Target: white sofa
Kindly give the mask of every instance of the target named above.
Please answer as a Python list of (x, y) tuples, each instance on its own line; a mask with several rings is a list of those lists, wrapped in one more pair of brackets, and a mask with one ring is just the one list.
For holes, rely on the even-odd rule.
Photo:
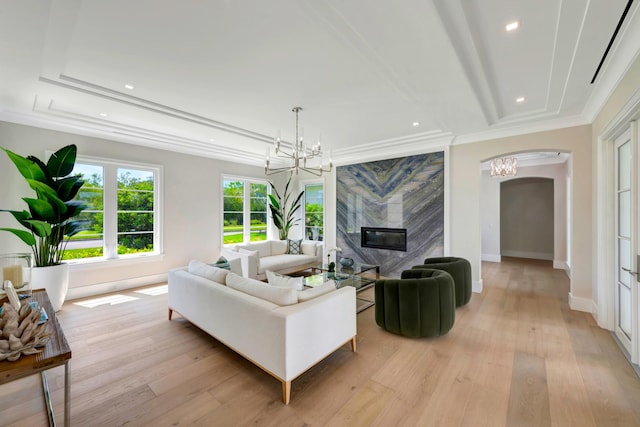
[[(347, 343), (351, 343), (352, 351), (356, 352), (356, 311), (355, 288), (345, 287), (336, 290), (331, 283), (322, 285), (327, 293), (316, 292), (316, 288), (300, 291), (272, 286), (262, 282), (230, 273), (223, 279), (218, 280), (227, 282), (228, 286), (201, 276), (182, 269), (174, 269), (168, 273), (168, 315), (170, 321), (174, 310), (192, 323), (281, 381), (284, 404), (289, 404), (292, 380)], [(280, 294), (285, 292), (291, 304), (282, 306), (242, 291), (244, 284), (237, 285), (241, 281), (249, 282), (247, 286), (257, 288), (260, 292), (273, 291)]]
[(228, 259), (241, 259), (243, 274), (246, 277), (262, 280), (266, 278), (266, 271), (268, 270), (284, 274), (300, 271), (313, 267), (322, 263), (322, 250), (323, 246), (322, 242), (306, 240), (302, 240), (301, 247), (301, 254), (291, 254), (287, 253), (287, 240), (267, 240), (247, 244), (243, 244), (225, 248), (222, 251), (222, 256)]

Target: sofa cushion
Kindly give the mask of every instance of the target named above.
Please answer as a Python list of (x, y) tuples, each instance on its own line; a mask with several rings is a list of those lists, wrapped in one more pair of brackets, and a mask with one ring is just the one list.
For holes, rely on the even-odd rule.
[(301, 244), (302, 240), (288, 240), (288, 249), (287, 253), (290, 254), (296, 255), (301, 254)]
[(238, 248), (238, 253), (244, 254), (250, 256), (257, 256), (259, 259), (260, 255), (260, 252), (258, 251), (250, 250), (242, 248)]
[(287, 253), (288, 243), (286, 240), (273, 240), (269, 242), (271, 243), (271, 255), (280, 255), (285, 254)]
[(258, 242), (253, 242), (249, 244), (243, 245), (238, 245), (239, 251), (241, 253), (243, 249), (250, 251), (256, 251), (260, 254), (258, 255), (261, 259), (263, 257), (271, 256), (271, 241), (262, 241)]
[(305, 255), (314, 256), (316, 256), (316, 250), (317, 244), (314, 240), (309, 242), (302, 242), (301, 247), (301, 253)]
[(283, 255), (277, 255), (268, 257), (260, 260), (260, 263), (258, 267), (258, 273), (265, 274), (267, 270), (276, 271), (286, 270), (290, 268), (315, 263), (313, 262), (318, 260), (314, 257), (303, 255), (292, 255), (287, 254)]
[(226, 284), (226, 278), (230, 271), (228, 270), (212, 266), (209, 265), (201, 261), (195, 260), (191, 260), (188, 267), (188, 272), (193, 274), (221, 284)]
[(330, 280), (320, 285), (315, 287), (297, 291), (297, 295), (299, 303), (310, 300), (319, 296), (336, 290), (336, 286), (334, 280)]
[(283, 288), (287, 288), (299, 290), (303, 290), (303, 277), (292, 277), (284, 275), (268, 270), (267, 269), (266, 274), (269, 285)]
[(228, 287), (253, 296), (273, 303), (282, 306), (297, 304), (298, 300), (298, 297), (295, 289), (282, 288), (269, 285), (254, 279), (245, 278), (234, 273), (228, 273), (226, 282)]

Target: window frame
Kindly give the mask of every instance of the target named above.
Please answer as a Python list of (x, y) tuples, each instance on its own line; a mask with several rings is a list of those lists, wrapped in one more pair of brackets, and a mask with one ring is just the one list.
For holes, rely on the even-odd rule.
[[(247, 244), (251, 242), (251, 189), (251, 184), (262, 184), (266, 186), (266, 225), (267, 233), (266, 240), (273, 239), (272, 231), (273, 225), (270, 213), (268, 195), (272, 193), (268, 180), (254, 177), (240, 176), (226, 174), (222, 174), (220, 184), (220, 204), (221, 208), (220, 229), (220, 242), (222, 247), (232, 247), (236, 245)], [(235, 243), (224, 243), (224, 219), (225, 214), (224, 201), (225, 196), (224, 191), (225, 181), (243, 181), (243, 242)]]
[[(163, 202), (162, 182), (163, 178), (163, 169), (161, 165), (82, 155), (77, 155), (75, 163), (103, 167), (103, 257), (84, 258), (65, 260), (68, 264), (81, 264), (148, 259), (154, 257), (163, 257), (163, 214), (162, 210)], [(119, 255), (117, 251), (118, 247), (118, 178), (117, 169), (130, 169), (144, 171), (153, 173), (154, 180), (153, 201), (153, 233), (154, 251), (146, 252)]]

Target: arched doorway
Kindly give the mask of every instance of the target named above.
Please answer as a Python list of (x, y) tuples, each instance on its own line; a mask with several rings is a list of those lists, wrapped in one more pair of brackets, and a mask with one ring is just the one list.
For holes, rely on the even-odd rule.
[[(570, 275), (569, 239), (570, 221), (569, 203), (570, 195), (571, 156), (567, 153), (557, 152), (530, 152), (512, 155), (518, 158), (517, 176), (501, 177), (491, 177), (489, 171), (489, 160), (482, 163), (481, 202), (481, 218), (482, 226), (481, 245), (482, 249), (481, 256), (482, 261), (500, 262), (502, 253), (501, 242), (502, 235), (501, 226), (501, 183), (527, 178), (546, 179), (553, 183), (553, 205), (547, 204), (548, 216), (553, 212), (553, 227), (553, 241), (552, 258), (554, 268), (563, 269)], [(526, 257), (541, 258), (536, 252), (542, 252), (547, 253), (548, 249), (541, 251), (521, 248), (520, 252), (534, 252), (532, 253), (522, 253), (518, 256)]]

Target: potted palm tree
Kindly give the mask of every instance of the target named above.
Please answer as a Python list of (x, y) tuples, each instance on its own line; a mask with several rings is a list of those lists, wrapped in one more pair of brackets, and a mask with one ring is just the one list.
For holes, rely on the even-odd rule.
[(289, 231), (300, 219), (295, 217), (295, 212), (301, 207), (301, 199), (305, 191), (300, 192), (290, 205), (289, 204), (291, 193), (289, 189), (292, 177), (290, 176), (285, 186), (283, 196), (281, 196), (272, 182), (268, 182), (273, 190), (272, 194), (268, 194), (269, 200), (269, 206), (274, 224), (279, 231), (279, 240), (287, 240)]
[(80, 175), (71, 175), (75, 165), (77, 150), (76, 145), (68, 145), (53, 153), (46, 163), (33, 156), (24, 157), (9, 150), (2, 148), (31, 188), (35, 193), (35, 197), (25, 197), (21, 199), (27, 204), (28, 210), (17, 211), (0, 209), (0, 211), (9, 212), (24, 229), (8, 228), (0, 228), (2, 230), (14, 234), (32, 249), (35, 267), (32, 274), (32, 284), (36, 287), (44, 287), (47, 291), (53, 307), (56, 311), (62, 306), (68, 287), (68, 265), (61, 262), (69, 239), (85, 228), (85, 221), (73, 220), (87, 207), (81, 202), (74, 199), (84, 182)]

